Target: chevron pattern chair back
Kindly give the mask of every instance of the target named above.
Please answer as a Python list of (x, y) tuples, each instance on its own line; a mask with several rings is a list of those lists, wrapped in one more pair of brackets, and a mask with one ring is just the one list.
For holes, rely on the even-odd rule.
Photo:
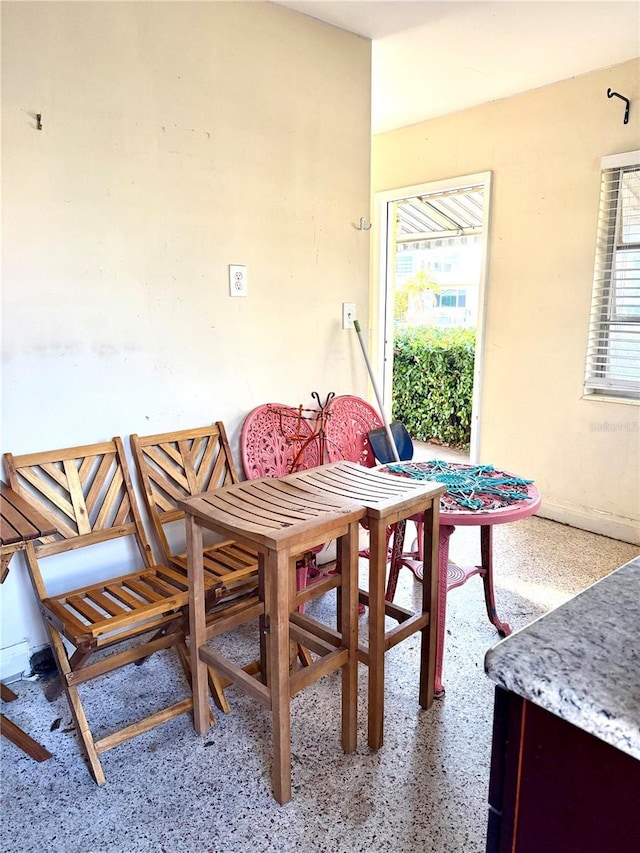
[[(120, 437), (108, 442), (20, 456), (4, 454), (5, 469), (12, 488), (31, 502), (56, 531), (26, 544), (25, 555), (32, 583), (84, 752), (91, 772), (98, 784), (105, 782), (99, 754), (193, 708), (191, 696), (98, 740), (93, 739), (77, 687), (124, 665), (142, 661), (158, 650), (174, 648), (189, 682), (188, 655), (184, 638), (188, 589), (185, 574), (167, 565), (155, 565), (138, 508)], [(133, 540), (139, 553), (125, 548), (125, 558), (104, 544), (116, 540)], [(118, 646), (126, 641), (126, 647), (93, 664), (90, 659), (95, 651)], [(63, 637), (75, 648), (70, 656)], [(63, 582), (72, 588), (59, 591)], [(42, 567), (48, 557), (56, 558)]]

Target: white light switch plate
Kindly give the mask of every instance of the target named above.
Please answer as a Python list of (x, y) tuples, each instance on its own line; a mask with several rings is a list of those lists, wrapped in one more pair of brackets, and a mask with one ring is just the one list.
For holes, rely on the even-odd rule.
[(229, 265), (229, 292), (231, 297), (245, 297), (248, 295), (247, 280), (247, 267), (244, 265)]
[(345, 330), (354, 328), (354, 321), (356, 318), (356, 303), (342, 303), (342, 328)]

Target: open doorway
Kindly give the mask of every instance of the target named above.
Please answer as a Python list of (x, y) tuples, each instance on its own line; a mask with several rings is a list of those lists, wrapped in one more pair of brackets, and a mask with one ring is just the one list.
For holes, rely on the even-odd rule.
[[(477, 462), (480, 436), (480, 411), (486, 289), (491, 173), (487, 172), (394, 190), (376, 194), (376, 214), (380, 227), (376, 229), (375, 251), (379, 257), (377, 295), (378, 335), (378, 374), (382, 379), (386, 412), (402, 410), (407, 380), (399, 375), (403, 367), (399, 356), (394, 393), (394, 349), (425, 340), (425, 346), (443, 346), (472, 351), (472, 355), (455, 368), (465, 373), (460, 382), (460, 418), (456, 422), (457, 410), (442, 435), (455, 436), (450, 442), (441, 435), (413, 437), (468, 446), (470, 461)], [(436, 407), (436, 383), (431, 382), (430, 393), (420, 389), (415, 392), (413, 405), (419, 406), (420, 395), (428, 396)]]

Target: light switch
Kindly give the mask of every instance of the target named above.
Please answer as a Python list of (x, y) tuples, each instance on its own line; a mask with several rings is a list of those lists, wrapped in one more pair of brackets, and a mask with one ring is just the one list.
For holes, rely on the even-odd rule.
[(346, 330), (354, 328), (354, 321), (356, 318), (356, 303), (342, 303), (342, 328)]

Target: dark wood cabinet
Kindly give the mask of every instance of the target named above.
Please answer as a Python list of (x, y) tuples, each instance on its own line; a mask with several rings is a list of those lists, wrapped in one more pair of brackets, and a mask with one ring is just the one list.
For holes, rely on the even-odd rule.
[(495, 691), (495, 699), (486, 853), (640, 853), (640, 761), (521, 697), (498, 686)]

